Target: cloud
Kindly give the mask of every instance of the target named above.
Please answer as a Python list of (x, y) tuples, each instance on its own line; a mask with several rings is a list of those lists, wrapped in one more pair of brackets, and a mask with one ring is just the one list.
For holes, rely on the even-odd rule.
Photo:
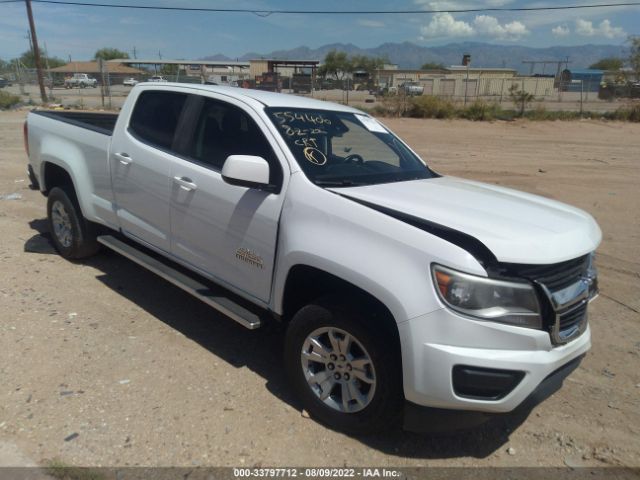
[(626, 33), (622, 27), (613, 27), (608, 19), (602, 20), (598, 26), (594, 26), (592, 21), (581, 19), (576, 19), (576, 28), (575, 30), (578, 35), (591, 37), (596, 36), (602, 36), (611, 39), (617, 37), (622, 37), (626, 36)]
[(450, 13), (440, 13), (434, 15), (429, 23), (421, 28), (421, 39), (448, 37), (466, 37), (474, 35), (480, 35), (502, 40), (517, 40), (530, 33), (526, 26), (522, 23), (518, 21), (512, 21), (501, 25), (497, 18), (486, 15), (477, 15), (471, 24), (461, 20), (456, 20)]
[(372, 28), (382, 28), (386, 27), (384, 22), (368, 19), (359, 19), (358, 18), (357, 23), (362, 26)]
[(568, 26), (566, 25), (559, 25), (551, 29), (552, 34), (556, 37), (565, 37), (569, 35), (570, 34), (570, 30)]
[(429, 24), (422, 27), (421, 30), (421, 39), (444, 37), (461, 37), (470, 36), (475, 33), (473, 27), (466, 22), (456, 20), (450, 13), (439, 13), (432, 16)]
[(478, 15), (473, 22), (477, 32), (480, 34), (484, 34), (496, 39), (507, 40), (517, 40), (530, 33), (524, 24), (518, 21), (514, 21), (501, 25), (496, 17), (485, 15)]

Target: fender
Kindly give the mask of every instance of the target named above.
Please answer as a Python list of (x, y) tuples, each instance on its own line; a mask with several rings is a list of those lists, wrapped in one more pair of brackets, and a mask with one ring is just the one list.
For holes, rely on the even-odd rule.
[(283, 296), (289, 271), (296, 265), (306, 265), (328, 273), (357, 286), (383, 303), (399, 323), (424, 314), (443, 308), (433, 287), (430, 270), (431, 263), (436, 262), (483, 276), (488, 274), (475, 257), (462, 248), (442, 238), (414, 227), (390, 216), (318, 187), (305, 185), (308, 181), (303, 175), (295, 174), (291, 178), (281, 217), (277, 259), (272, 296), (272, 310), (279, 314), (283, 313)]

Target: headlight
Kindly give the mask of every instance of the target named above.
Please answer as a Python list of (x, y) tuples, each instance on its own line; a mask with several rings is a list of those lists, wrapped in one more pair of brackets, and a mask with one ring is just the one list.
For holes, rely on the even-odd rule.
[(533, 286), (527, 283), (520, 283), (490, 279), (456, 271), (434, 264), (432, 269), (436, 290), (439, 296), (449, 308), (470, 317), (524, 327), (540, 329), (542, 325), (540, 306)]

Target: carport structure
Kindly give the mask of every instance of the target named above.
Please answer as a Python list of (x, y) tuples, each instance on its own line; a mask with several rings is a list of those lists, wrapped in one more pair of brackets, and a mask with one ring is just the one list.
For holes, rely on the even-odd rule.
[[(174, 59), (114, 59), (107, 62), (117, 63), (127, 65), (146, 70), (151, 74), (159, 74), (163, 66), (175, 66), (176, 74), (172, 74), (172, 80), (187, 82), (189, 78), (193, 79), (194, 83), (200, 83), (206, 81), (208, 75), (217, 74), (227, 74), (241, 78), (248, 77), (250, 64), (249, 62), (232, 61), (202, 60)], [(181, 71), (185, 72), (181, 78)]]

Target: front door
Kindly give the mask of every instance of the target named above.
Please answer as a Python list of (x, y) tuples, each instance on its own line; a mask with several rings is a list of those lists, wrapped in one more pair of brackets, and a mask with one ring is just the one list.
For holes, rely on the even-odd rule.
[(112, 182), (117, 208), (118, 221), (123, 232), (161, 250), (170, 252), (170, 221), (171, 165), (176, 159), (173, 147), (175, 135), (187, 95), (182, 93), (150, 90), (144, 91), (139, 95), (133, 110), (128, 128), (119, 129), (114, 134), (111, 145), (110, 155)]
[(235, 288), (264, 302), (268, 302), (274, 265), (279, 218), (284, 194), (272, 193), (227, 184), (221, 177), (222, 166), (227, 157), (234, 154), (258, 155), (266, 159), (270, 166), (270, 184), (283, 185), (283, 168), (270, 143), (258, 126), (262, 120), (249, 111), (228, 102), (210, 98), (203, 98), (200, 112), (192, 127), (192, 137), (185, 144), (184, 158), (173, 165), (171, 192), (171, 227), (172, 237), (171, 250), (174, 255), (222, 283)]

